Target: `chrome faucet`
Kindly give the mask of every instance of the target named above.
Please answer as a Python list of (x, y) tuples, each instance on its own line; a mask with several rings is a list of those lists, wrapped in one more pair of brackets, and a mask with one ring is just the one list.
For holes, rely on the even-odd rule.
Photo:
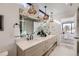
[(27, 34), (27, 35), (26, 39), (29, 40), (33, 40), (33, 33), (31, 34)]
[(30, 35), (30, 40), (33, 40), (33, 34)]

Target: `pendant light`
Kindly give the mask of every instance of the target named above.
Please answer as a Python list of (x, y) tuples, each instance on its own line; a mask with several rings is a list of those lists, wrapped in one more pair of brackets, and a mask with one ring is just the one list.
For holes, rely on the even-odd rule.
[(31, 15), (35, 15), (37, 12), (35, 9), (34, 5), (32, 4), (28, 10), (28, 13)]
[[(46, 14), (45, 14), (44, 15), (43, 19), (46, 20), (50, 19), (48, 18), (50, 17)], [(47, 6), (44, 6), (45, 10), (45, 13), (46, 13), (46, 10)]]
[(53, 12), (51, 12), (50, 15), (50, 22), (53, 22)]

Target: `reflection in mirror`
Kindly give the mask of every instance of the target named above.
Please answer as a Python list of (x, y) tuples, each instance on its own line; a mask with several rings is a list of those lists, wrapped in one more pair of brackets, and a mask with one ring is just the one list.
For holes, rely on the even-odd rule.
[(24, 37), (28, 34), (32, 34), (33, 32), (33, 21), (32, 21), (27, 18), (28, 19), (24, 19), (21, 15), (20, 18), (20, 36), (23, 37)]

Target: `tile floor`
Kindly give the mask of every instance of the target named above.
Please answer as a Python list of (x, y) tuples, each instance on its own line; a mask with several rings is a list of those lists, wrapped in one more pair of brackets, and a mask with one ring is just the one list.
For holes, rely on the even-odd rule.
[(69, 37), (68, 37), (61, 39), (60, 45), (59, 45), (53, 50), (49, 56), (77, 56), (77, 40), (73, 38), (75, 37), (71, 36)]

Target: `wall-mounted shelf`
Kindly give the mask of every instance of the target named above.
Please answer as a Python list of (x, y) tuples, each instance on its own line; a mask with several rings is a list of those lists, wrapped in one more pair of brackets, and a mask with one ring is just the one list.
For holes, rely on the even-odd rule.
[(33, 16), (24, 15), (20, 14), (23, 19), (26, 20), (30, 20), (35, 22), (39, 22), (41, 20)]

